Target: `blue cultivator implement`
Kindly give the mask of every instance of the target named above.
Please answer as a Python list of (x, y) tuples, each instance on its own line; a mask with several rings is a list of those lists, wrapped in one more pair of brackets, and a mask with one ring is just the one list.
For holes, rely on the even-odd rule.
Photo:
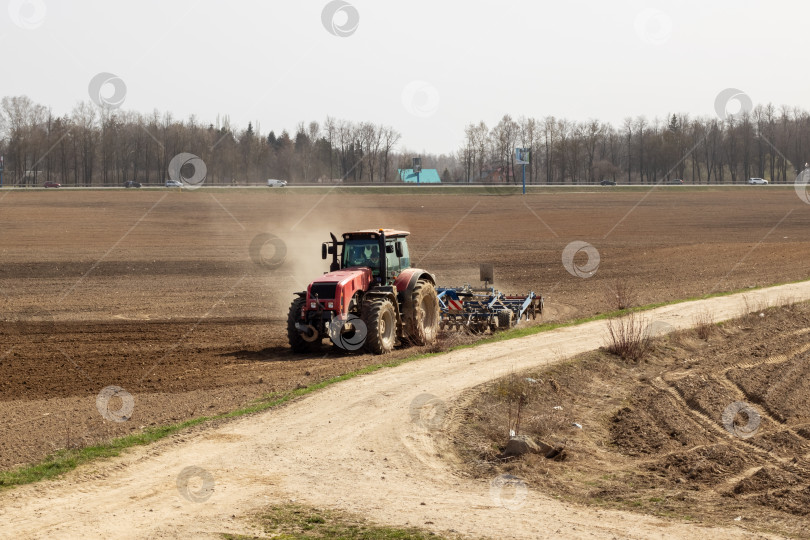
[(441, 311), (441, 329), (446, 330), (458, 330), (467, 329), (474, 333), (482, 333), (488, 329), (492, 331), (514, 327), (522, 317), (535, 319), (543, 310), (543, 298), (530, 291), (527, 295), (506, 295), (490, 287), (474, 289), (468, 284), (463, 287), (436, 287)]

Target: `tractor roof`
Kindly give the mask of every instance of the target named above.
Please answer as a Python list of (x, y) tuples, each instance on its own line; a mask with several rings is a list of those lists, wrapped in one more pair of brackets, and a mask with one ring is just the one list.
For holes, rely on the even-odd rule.
[(361, 230), (343, 233), (343, 239), (368, 238), (378, 238), (380, 231), (384, 232), (386, 238), (397, 238), (409, 236), (409, 231), (405, 231), (392, 229), (368, 229), (364, 230)]

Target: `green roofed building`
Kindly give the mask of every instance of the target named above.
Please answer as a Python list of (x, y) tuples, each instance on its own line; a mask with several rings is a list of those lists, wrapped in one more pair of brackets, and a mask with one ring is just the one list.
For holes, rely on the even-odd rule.
[[(423, 169), (419, 174), (419, 183), (431, 183), (429, 184), (442, 183), (437, 169)], [(403, 182), (410, 183), (417, 183), (417, 176), (412, 169), (398, 169), (398, 172)]]

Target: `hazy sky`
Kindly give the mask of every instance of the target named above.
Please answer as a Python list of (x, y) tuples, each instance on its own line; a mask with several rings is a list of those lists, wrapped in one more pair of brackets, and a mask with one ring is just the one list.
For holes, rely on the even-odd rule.
[[(103, 99), (122, 101), (122, 108), (147, 113), (156, 108), (183, 119), (192, 114), (206, 124), (227, 113), (238, 129), (259, 122), (262, 133), (294, 129), (298, 122), (332, 117), (387, 124), (402, 132), (401, 145), (415, 151), (454, 152), (462, 144), (464, 125), (482, 120), (492, 127), (503, 115), (543, 117), (549, 115), (583, 121), (593, 117), (618, 125), (627, 116), (663, 117), (672, 111), (714, 116), (716, 96), (729, 87), (746, 93), (753, 104), (770, 102), (810, 108), (810, 3), (803, 1), (592, 1), (540, 2), (315, 0), (291, 1), (126, 1), (2, 0), (8, 9), (0, 12), (0, 48), (3, 52), (0, 96), (25, 95), (63, 115), (79, 101), (90, 99), (89, 85), (99, 73), (112, 74), (95, 79)], [(117, 86), (99, 83), (112, 77)]]

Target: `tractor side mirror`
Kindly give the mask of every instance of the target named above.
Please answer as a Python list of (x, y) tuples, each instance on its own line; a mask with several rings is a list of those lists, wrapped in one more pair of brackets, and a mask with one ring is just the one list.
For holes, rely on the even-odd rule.
[(403, 248), (401, 242), (396, 242), (395, 245), (395, 252), (397, 257), (399, 258), (403, 257)]
[(322, 259), (327, 259), (327, 252), (328, 250), (327, 245), (328, 244), (324, 243), (322, 245), (322, 249), (321, 256), (322, 254)]

